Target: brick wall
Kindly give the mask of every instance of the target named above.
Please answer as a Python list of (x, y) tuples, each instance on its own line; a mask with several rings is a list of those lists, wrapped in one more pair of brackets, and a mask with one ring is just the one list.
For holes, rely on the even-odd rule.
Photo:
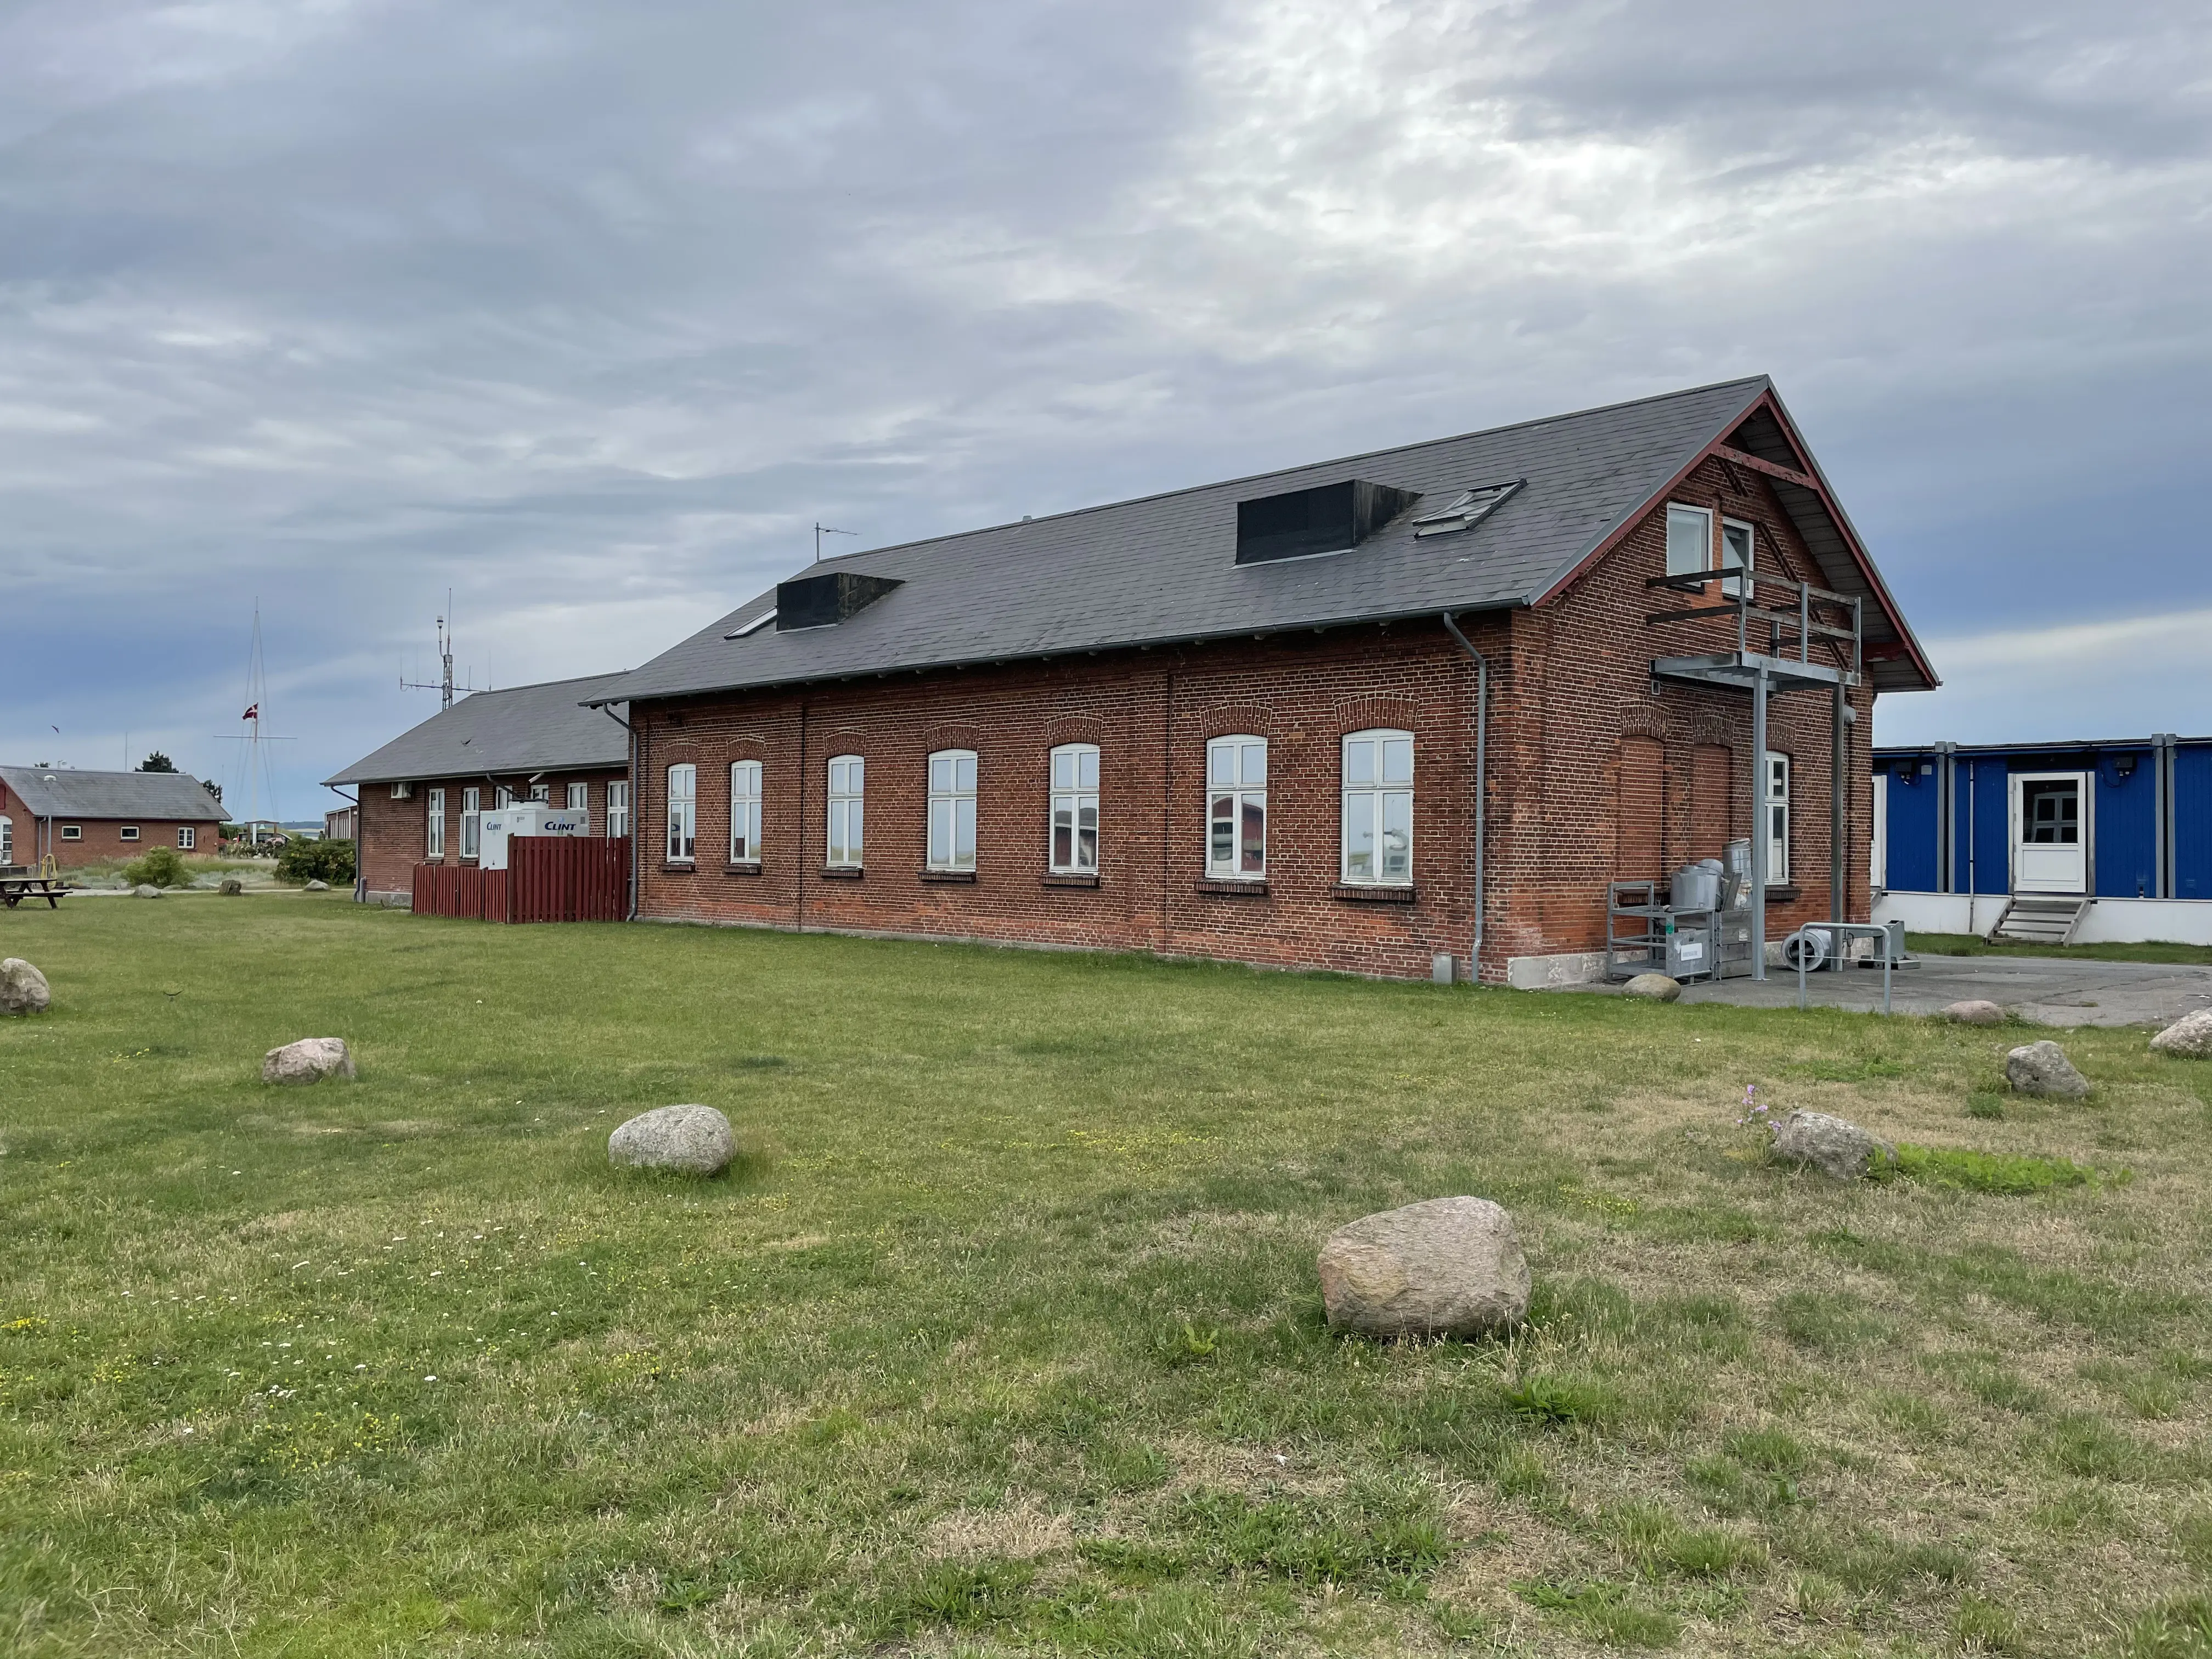
[[(807, 688), (640, 704), (641, 914), (659, 918), (1128, 949), (1391, 975), (1427, 975), (1433, 952), (1465, 957), (1473, 930), (1474, 668), (1437, 621), (1106, 654), (1045, 664), (890, 676)], [(1492, 665), (1486, 978), (1502, 979), (1507, 957), (1600, 949), (1606, 884), (1627, 860), (1662, 873), (1749, 831), (1753, 813), (1748, 694), (1651, 681), (1651, 658), (1723, 647), (1711, 623), (1647, 627), (1645, 614), (1683, 603), (1643, 586), (1664, 568), (1664, 508), (1542, 608), (1462, 620)], [(1339, 886), (1340, 738), (1376, 726), (1407, 729), (1417, 739), (1413, 890), (1409, 902), (1379, 902)], [(1825, 692), (1773, 698), (1768, 746), (1792, 757), (1792, 887), (1771, 896), (1771, 933), (1827, 914), (1831, 706)], [(1269, 741), (1267, 881), (1257, 890), (1206, 880), (1204, 759), (1209, 738), (1247, 732)], [(1079, 740), (1101, 748), (1100, 866), (1097, 885), (1070, 885), (1047, 874), (1048, 750)], [(972, 878), (947, 882), (926, 872), (927, 757), (945, 747), (978, 753), (978, 859)], [(1762, 477), (1712, 461), (1674, 495), (1755, 526), (1759, 568), (1817, 579), (1817, 571)], [(824, 870), (827, 761), (846, 753), (867, 761), (866, 866), (857, 878)], [(1848, 915), (1864, 916), (1871, 692), (1858, 690), (1848, 738)], [(764, 816), (760, 859), (733, 867), (728, 859), (729, 763), (761, 762)], [(697, 767), (697, 858), (686, 866), (665, 857), (666, 769)]]
[[(388, 781), (360, 785), (357, 856), (368, 892), (411, 892), (413, 866), (424, 862), (460, 863), (463, 790), (471, 787), (480, 789), (483, 811), (495, 810), (496, 784), (481, 777), (413, 780), (408, 799), (392, 799)], [(551, 785), (551, 805), (565, 807), (567, 787), (574, 781), (586, 784), (592, 836), (606, 834), (607, 784), (626, 777), (619, 769), (544, 773), (537, 781)], [(429, 860), (427, 852), (429, 791), (441, 787), (446, 791), (446, 848), (443, 860)], [(514, 792), (518, 804), (529, 804), (531, 786), (524, 777), (501, 779)]]
[[(35, 865), (45, 853), (51, 852), (60, 868), (73, 868), (97, 861), (135, 859), (157, 845), (178, 849), (179, 828), (194, 830), (198, 847), (185, 852), (213, 854), (216, 849), (218, 824), (198, 820), (187, 824), (157, 819), (116, 820), (57, 817), (51, 826), (27, 813), (17, 803), (1, 809), (12, 819), (13, 861), (26, 866)], [(73, 825), (82, 830), (81, 840), (64, 840), (63, 829)], [(137, 839), (125, 840), (122, 831), (127, 827), (137, 830)]]

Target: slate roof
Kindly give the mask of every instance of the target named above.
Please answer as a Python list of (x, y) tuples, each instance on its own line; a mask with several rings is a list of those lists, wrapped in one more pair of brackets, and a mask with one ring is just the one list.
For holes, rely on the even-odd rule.
[(602, 695), (622, 674), (602, 674), (477, 693), (461, 700), (325, 781), (335, 785), (448, 777), (494, 776), (627, 766), (629, 756), (626, 729), (587, 702), (607, 702)]
[[(775, 606), (771, 589), (597, 694), (628, 701), (926, 668), (1526, 605), (1539, 601), (1772, 392), (1763, 376), (1008, 525), (824, 559), (799, 574), (852, 571), (899, 580), (898, 587), (836, 626), (779, 632), (772, 623), (740, 638), (726, 638)], [(1408, 511), (1347, 553), (1238, 566), (1235, 562), (1237, 501), (1355, 478), (1420, 493), (1431, 508), (1463, 489), (1522, 478), (1527, 483), (1474, 530), (1416, 540)], [(1836, 591), (1887, 597), (1812, 491), (1798, 491), (1809, 512), (1790, 505)], [(1891, 606), (1868, 605), (1868, 641), (1910, 639)], [(1889, 690), (1933, 683), (1910, 662), (1869, 665)]]
[(5, 783), (11, 803), (33, 817), (85, 820), (223, 822), (227, 815), (200, 781), (185, 774), (128, 771), (93, 771), (19, 766), (0, 766), (0, 781)]

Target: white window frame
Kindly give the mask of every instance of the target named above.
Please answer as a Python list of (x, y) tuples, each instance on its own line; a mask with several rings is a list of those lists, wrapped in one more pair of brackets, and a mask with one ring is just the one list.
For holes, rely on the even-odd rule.
[(666, 826), (665, 856), (670, 864), (687, 865), (696, 863), (696, 765), (690, 763), (679, 763), (668, 766), (665, 775), (665, 815)]
[(426, 791), (426, 858), (442, 860), (444, 855), (446, 841), (446, 790), (441, 786)]
[[(1414, 789), (1414, 739), (1410, 731), (1376, 728), (1346, 734), (1340, 744), (1341, 787), (1340, 880), (1346, 885), (1396, 887), (1412, 886)], [(1364, 872), (1355, 872), (1354, 861), (1363, 835), (1369, 864)], [(1403, 839), (1395, 857), (1389, 841), (1395, 832)]]
[(610, 838), (623, 838), (630, 834), (630, 785), (627, 779), (608, 782), (606, 799), (606, 836)]
[(740, 760), (730, 763), (730, 838), (729, 858), (732, 864), (759, 864), (763, 806), (763, 765), (757, 760)]
[(978, 757), (975, 750), (951, 749), (932, 752), (927, 758), (927, 868), (937, 872), (971, 872), (976, 868)]
[(404, 781), (395, 781), (391, 784), (389, 790), (390, 799), (396, 800), (410, 799), (412, 793), (412, 782)]
[(866, 758), (857, 755), (842, 755), (831, 757), (827, 764), (828, 789), (825, 828), (825, 866), (833, 868), (862, 868), (865, 856), (865, 818)]
[(68, 824), (60, 826), (60, 839), (65, 842), (80, 842), (83, 839), (82, 825)]
[(532, 804), (551, 805), (551, 784), (543, 782), (530, 786), (530, 799)]
[[(1687, 575), (1712, 568), (1716, 561), (1714, 513), (1710, 508), (1669, 501), (1667, 508), (1665, 562), (1666, 574), (1670, 576)], [(1698, 552), (1694, 562), (1690, 562), (1691, 538), (1694, 537)]]
[(565, 787), (565, 810), (589, 812), (589, 782), (572, 781)]
[(1767, 753), (1762, 778), (1761, 829), (1768, 835), (1768, 858), (1767, 881), (1770, 885), (1788, 885), (1790, 880), (1790, 852), (1791, 823), (1790, 789), (1792, 762), (1790, 755), (1771, 750)]
[(513, 789), (509, 787), (501, 785), (495, 787), (495, 810), (505, 810), (512, 807), (515, 803), (515, 797)]
[[(1724, 570), (1755, 571), (1757, 535), (1755, 526), (1749, 522), (1723, 517), (1717, 556), (1718, 568)], [(1747, 585), (1740, 577), (1723, 579), (1720, 586), (1722, 593), (1732, 598), (1741, 597)], [(1739, 532), (1741, 538), (1741, 558), (1736, 560), (1730, 538)]]
[(120, 841), (135, 842), (140, 840), (140, 826), (135, 825), (118, 826), (118, 835)]
[[(1206, 873), (1212, 879), (1263, 881), (1267, 878), (1267, 740), (1254, 734), (1228, 734), (1208, 740), (1206, 753)], [(1257, 866), (1248, 864), (1246, 827), (1255, 807), (1260, 825)], [(1218, 826), (1229, 825), (1225, 842)]]
[[(1097, 744), (1077, 743), (1059, 745), (1051, 750), (1048, 761), (1049, 802), (1048, 829), (1048, 869), (1053, 874), (1097, 875), (1098, 865), (1100, 751)], [(1084, 840), (1086, 828), (1089, 836), (1087, 848)]]
[(5, 814), (0, 814), (0, 866), (10, 866), (14, 863), (13, 848), (14, 828), (12, 819)]
[[(197, 829), (192, 825), (180, 825), (178, 830), (178, 848), (182, 851), (196, 851)], [(0, 857), (0, 862), (6, 862), (5, 857)]]
[(463, 787), (461, 797), (461, 834), (459, 855), (462, 860), (477, 859), (480, 854), (481, 836), (481, 787)]

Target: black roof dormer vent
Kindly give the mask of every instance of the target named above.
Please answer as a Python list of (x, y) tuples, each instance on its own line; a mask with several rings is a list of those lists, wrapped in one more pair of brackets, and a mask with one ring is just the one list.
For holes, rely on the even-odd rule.
[(1361, 480), (1349, 480), (1238, 502), (1236, 562), (1244, 564), (1341, 552), (1354, 548), (1419, 500), (1419, 493)]
[(774, 623), (778, 632), (840, 624), (902, 584), (899, 580), (842, 570), (798, 578), (778, 584)]

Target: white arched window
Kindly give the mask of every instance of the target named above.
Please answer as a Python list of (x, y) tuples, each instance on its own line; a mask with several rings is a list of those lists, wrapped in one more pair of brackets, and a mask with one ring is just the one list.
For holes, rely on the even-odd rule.
[(1054, 748), (1050, 753), (1050, 799), (1048, 867), (1053, 874), (1096, 874), (1097, 868), (1099, 749), (1091, 744), (1071, 744)]
[(1411, 854), (1413, 793), (1413, 739), (1409, 732), (1378, 729), (1350, 734), (1343, 739), (1341, 880), (1347, 884), (1407, 885), (1413, 880)]
[(828, 825), (825, 863), (833, 867), (860, 867), (863, 860), (865, 762), (860, 756), (842, 756), (829, 762)]
[(763, 764), (757, 761), (738, 761), (730, 765), (730, 861), (733, 863), (752, 863), (759, 861), (762, 819)]
[(928, 802), (927, 866), (933, 871), (974, 871), (976, 860), (976, 802), (977, 757), (973, 750), (949, 750), (933, 753), (928, 759)]
[(1208, 744), (1208, 817), (1207, 873), (1217, 878), (1264, 879), (1266, 873), (1267, 741), (1247, 734), (1213, 738)]
[(666, 825), (668, 861), (683, 863), (696, 860), (696, 772), (695, 764), (686, 763), (670, 766), (667, 771)]

